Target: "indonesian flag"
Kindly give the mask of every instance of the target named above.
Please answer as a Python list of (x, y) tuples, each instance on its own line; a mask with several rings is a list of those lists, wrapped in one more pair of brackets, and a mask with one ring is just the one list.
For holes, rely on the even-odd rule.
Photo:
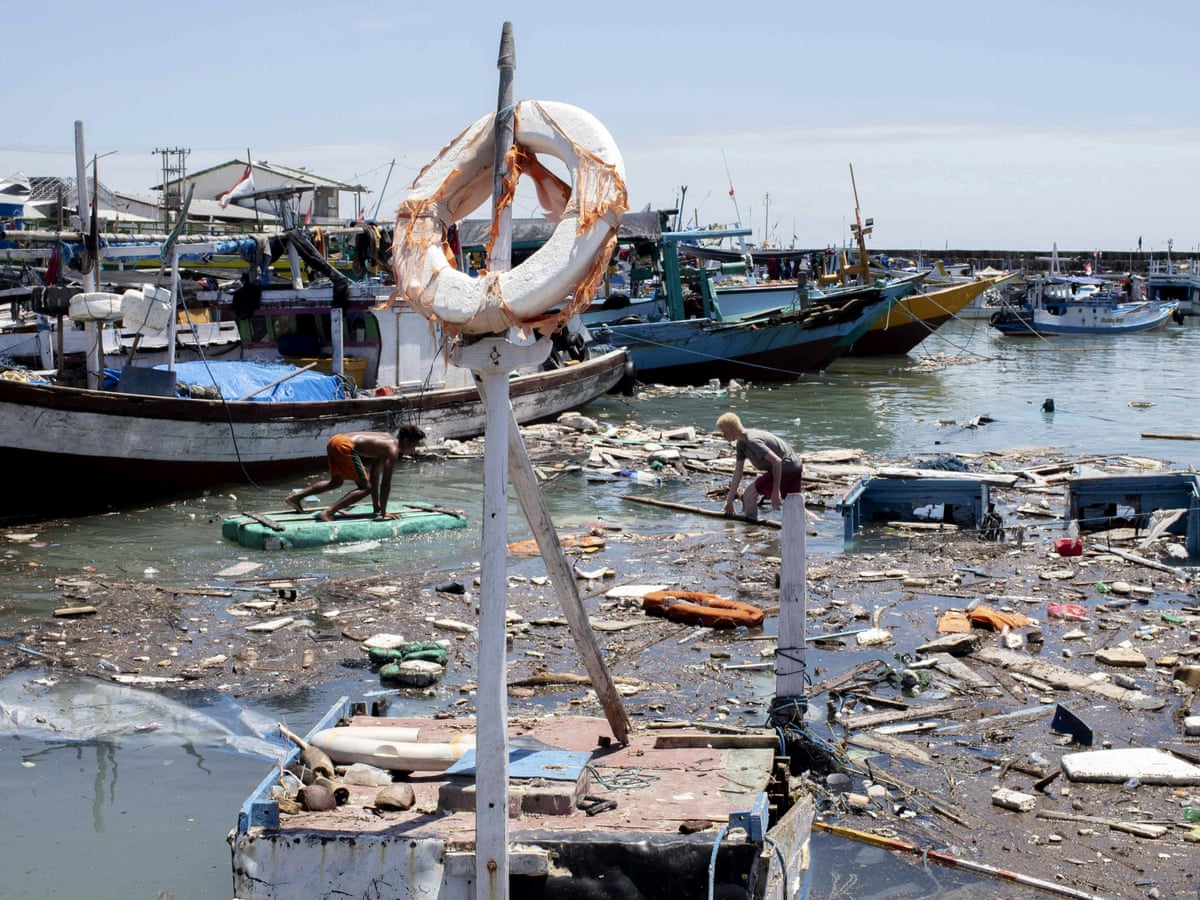
[(226, 208), (231, 202), (235, 202), (242, 197), (254, 192), (255, 188), (251, 167), (248, 163), (243, 173), (230, 189), (217, 197), (218, 202), (222, 208)]
[(307, 225), (311, 224), (312, 219), (313, 205), (313, 201), (310, 197), (310, 202), (304, 217), (304, 224)]

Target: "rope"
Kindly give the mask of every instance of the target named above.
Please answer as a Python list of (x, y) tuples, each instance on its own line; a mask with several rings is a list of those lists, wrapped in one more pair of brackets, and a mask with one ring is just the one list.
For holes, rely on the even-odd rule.
[(658, 776), (641, 773), (641, 769), (624, 770), (606, 779), (593, 764), (589, 764), (585, 767), (593, 779), (607, 790), (631, 790), (649, 787), (659, 780)]
[(719, 848), (722, 841), (729, 828), (728, 824), (722, 826), (716, 837), (710, 857), (708, 869), (708, 900), (713, 900), (714, 894), (716, 862)]
[[(679, 347), (673, 344), (659, 342), (646, 338), (638, 337), (638, 342), (655, 346), (671, 349), (704, 359), (716, 361), (731, 362), (730, 358)], [(787, 374), (793, 376), (798, 374), (795, 370), (785, 369), (762, 365), (741, 360), (735, 361), (741, 366), (771, 372)], [(598, 337), (603, 337), (603, 333), (606, 329), (596, 329)]]

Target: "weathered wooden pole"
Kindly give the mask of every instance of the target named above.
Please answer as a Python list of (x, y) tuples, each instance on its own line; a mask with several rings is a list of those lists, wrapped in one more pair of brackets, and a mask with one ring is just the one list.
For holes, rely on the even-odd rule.
[[(806, 693), (805, 641), (806, 614), (806, 520), (803, 490), (784, 497), (782, 513), (780, 600), (779, 630), (776, 660), (776, 690), (775, 709), (780, 710), (799, 710), (802, 716)], [(793, 715), (784, 717), (797, 718)]]
[[(495, 900), (509, 897), (507, 680), (506, 655), (507, 476), (511, 411), (508, 376), (518, 363), (510, 359), (512, 346), (505, 338), (487, 338), (462, 349), (459, 359), (470, 367), (481, 384), (486, 410), (477, 709), (476, 776), (476, 896)], [(498, 62), (500, 74), (495, 127), (495, 171), (493, 187), (493, 215), (497, 237), (487, 266), (491, 272), (507, 271), (511, 264), (511, 213), (501, 208), (506, 154), (513, 141), (513, 79), (515, 67), (515, 50), (511, 22), (503, 23)]]
[[(80, 119), (74, 122), (77, 190), (77, 209), (85, 248), (95, 242), (97, 237), (91, 234), (91, 220), (87, 187), (84, 135), (84, 125)], [(85, 322), (85, 360), (88, 388), (94, 390), (101, 386), (101, 373), (103, 366), (103, 328), (97, 321), (89, 320)], [(83, 276), (83, 292), (99, 291), (99, 259), (91, 259), (91, 265)]]

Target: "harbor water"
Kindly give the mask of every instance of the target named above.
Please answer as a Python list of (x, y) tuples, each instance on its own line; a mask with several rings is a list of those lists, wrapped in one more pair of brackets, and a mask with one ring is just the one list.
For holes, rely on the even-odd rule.
[[(4, 898), (225, 898), (233, 895), (227, 837), (242, 802), (283, 752), (274, 724), (304, 733), (338, 697), (378, 689), (378, 679), (361, 668), (315, 688), (246, 697), (216, 692), (153, 691), (71, 679), (66, 672), (41, 669), (31, 654), (30, 665), (0, 681), (0, 782), (8, 825), (0, 849)], [(1002, 338), (983, 322), (951, 322), (906, 357), (838, 360), (826, 374), (783, 385), (606, 397), (583, 411), (604, 424), (711, 430), (719, 413), (733, 409), (750, 425), (784, 434), (802, 453), (849, 447), (910, 465), (942, 455), (978, 454), (1020, 447), (1051, 448), (1076, 457), (1123, 455), (1161, 459), (1182, 470), (1200, 464), (1200, 442), (1142, 435), (1200, 433), (1195, 417), (1195, 360), (1200, 358), (1200, 322), (1148, 334), (1044, 340)], [(15, 632), (24, 617), (47, 617), (63, 598), (57, 581), (92, 571), (184, 589), (213, 584), (216, 573), (247, 558), (265, 564), (254, 574), (303, 579), (314, 592), (323, 578), (388, 571), (465, 572), (478, 557), (477, 530), (358, 548), (277, 552), (248, 551), (221, 539), (220, 520), (245, 510), (278, 510), (295, 481), (269, 485), (240, 484), (108, 514), (4, 528), (0, 633)], [(1034, 896), (1013, 887), (894, 858), (883, 851), (817, 835), (811, 897)], [(629, 485), (568, 475), (547, 484), (543, 494), (560, 527), (602, 517), (644, 534), (727, 527), (724, 523), (619, 499)], [(463, 509), (479, 522), (483, 461), (453, 458), (401, 464), (394, 479), (392, 496)], [(644, 489), (662, 500), (717, 507), (704, 493), (724, 482), (695, 477)], [(841, 519), (832, 513), (817, 521), (808, 551), (816, 555), (841, 553)], [(417, 716), (448, 709), (459, 694), (404, 700), (392, 708)], [(508, 523), (513, 540), (529, 536), (514, 500)], [(826, 671), (840, 668), (834, 651), (808, 651)], [(748, 712), (737, 724), (761, 725)], [(765, 675), (751, 689), (770, 691)]]

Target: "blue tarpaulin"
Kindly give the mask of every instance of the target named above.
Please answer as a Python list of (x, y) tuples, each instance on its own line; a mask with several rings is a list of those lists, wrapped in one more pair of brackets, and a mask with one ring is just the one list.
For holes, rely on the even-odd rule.
[[(233, 400), (245, 397), (260, 388), (279, 380), (290, 373), (298, 371), (298, 367), (286, 364), (271, 364), (248, 361), (225, 361), (209, 362), (194, 361), (176, 364), (175, 369), (178, 383), (209, 387), (216, 386), (223, 398)], [(265, 402), (314, 401), (344, 399), (348, 396), (339, 377), (312, 371), (303, 371), (248, 399)], [(166, 369), (165, 364), (154, 368)]]

